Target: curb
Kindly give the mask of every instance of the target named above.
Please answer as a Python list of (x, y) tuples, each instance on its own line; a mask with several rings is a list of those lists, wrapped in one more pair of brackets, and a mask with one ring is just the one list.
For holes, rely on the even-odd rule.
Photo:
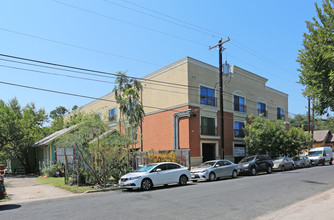
[(122, 188), (118, 187), (117, 188), (103, 189), (99, 189), (89, 190), (83, 193), (84, 194), (91, 193), (104, 192), (113, 191), (122, 190)]

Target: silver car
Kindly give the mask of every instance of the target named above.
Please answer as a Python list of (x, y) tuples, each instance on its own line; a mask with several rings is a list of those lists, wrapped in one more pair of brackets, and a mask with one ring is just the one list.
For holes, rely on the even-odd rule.
[(295, 165), (295, 167), (303, 168), (306, 167), (310, 167), (311, 165), (309, 158), (306, 156), (297, 156), (293, 158)]
[(236, 178), (239, 173), (239, 169), (237, 165), (236, 166), (233, 162), (226, 160), (214, 160), (210, 161), (207, 161), (196, 167), (191, 169), (191, 179), (192, 181), (203, 180), (213, 181), (221, 177), (231, 176), (232, 178)]
[(273, 160), (274, 163), (273, 170), (281, 170), (279, 171), (291, 170), (295, 168), (294, 161), (290, 158), (286, 156), (281, 157), (275, 158)]

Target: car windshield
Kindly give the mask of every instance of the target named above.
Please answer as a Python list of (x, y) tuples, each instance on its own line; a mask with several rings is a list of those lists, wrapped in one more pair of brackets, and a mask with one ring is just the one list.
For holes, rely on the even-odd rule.
[(137, 170), (134, 171), (136, 172), (146, 172), (150, 170), (156, 166), (158, 164), (150, 164), (146, 165), (137, 169)]
[(217, 162), (213, 161), (209, 161), (211, 162), (206, 162), (199, 165), (198, 167), (200, 168), (211, 167), (212, 166)]
[(322, 151), (311, 151), (307, 154), (310, 156), (322, 156)]
[(302, 160), (304, 158), (302, 157), (294, 157), (294, 159), (292, 160), (299, 161), (297, 160)]
[(282, 162), (284, 158), (285, 157), (280, 157), (276, 158), (273, 158), (273, 162)]
[(242, 159), (239, 163), (244, 163), (249, 162), (253, 160), (254, 160), (255, 157), (253, 156), (251, 157), (246, 157)]

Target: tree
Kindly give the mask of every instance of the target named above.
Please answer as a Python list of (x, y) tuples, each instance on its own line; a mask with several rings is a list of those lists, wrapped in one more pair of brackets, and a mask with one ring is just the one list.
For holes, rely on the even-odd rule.
[(87, 179), (92, 176), (93, 183), (106, 186), (111, 176), (117, 180), (128, 171), (126, 158), (127, 153), (124, 148), (128, 143), (127, 137), (116, 131), (110, 131), (107, 124), (93, 114), (91, 115), (85, 115), (82, 122), (71, 132), (59, 138), (56, 143), (57, 145), (74, 147), (79, 154), (75, 156), (85, 164), (85, 172), (87, 172), (86, 181), (90, 181)]
[(13, 98), (7, 105), (2, 100), (0, 103), (0, 110), (1, 114), (0, 121), (0, 125), (2, 132), (3, 140), (4, 140), (0, 148), (0, 152), (5, 152), (9, 159), (18, 159), (27, 173), (31, 170), (29, 158), (29, 155), (32, 150), (32, 145), (39, 140), (44, 136), (42, 128), (44, 123), (47, 121), (47, 115), (44, 109), (37, 110), (33, 103), (28, 104), (22, 109), (18, 102), (17, 98)]
[(318, 7), (317, 3), (315, 3), (317, 14), (317, 18), (314, 17), (312, 21), (305, 21), (308, 29), (308, 33), (304, 33), (303, 49), (299, 50), (299, 55), (297, 60), (300, 64), (300, 77), (300, 83), (306, 87), (303, 93), (305, 97), (311, 97), (314, 101), (314, 107), (316, 112), (321, 115), (329, 112), (327, 111), (334, 111), (334, 35), (334, 12), (333, 8), (334, 4), (333, 1), (323, 0), (322, 9)]
[(131, 137), (133, 146), (136, 143), (137, 139), (138, 128), (141, 124), (143, 120), (144, 115), (145, 115), (142, 103), (140, 99), (141, 91), (142, 91), (142, 87), (141, 83), (137, 80), (127, 77), (125, 73), (119, 71), (115, 82), (117, 84), (114, 89), (114, 92), (116, 101), (119, 105), (120, 112), (121, 116), (120, 124), (120, 131), (123, 123), (124, 127), (125, 125), (125, 130), (127, 135)]
[(312, 141), (311, 135), (303, 131), (303, 129), (294, 127), (289, 130), (285, 130), (285, 124), (282, 120), (276, 121), (270, 119), (266, 119), (261, 115), (256, 117), (250, 116), (249, 120), (252, 122), (246, 125), (245, 130), (246, 130), (245, 141), (248, 147), (249, 154), (266, 154), (268, 153), (272, 156), (286, 155), (293, 156), (300, 152), (302, 150), (307, 148)]

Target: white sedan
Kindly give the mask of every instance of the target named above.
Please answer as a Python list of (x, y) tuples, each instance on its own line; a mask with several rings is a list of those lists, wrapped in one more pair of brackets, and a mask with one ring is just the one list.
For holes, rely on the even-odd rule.
[(192, 169), (191, 170), (191, 178), (193, 181), (200, 180), (204, 180), (213, 181), (217, 179), (217, 178), (229, 176), (233, 178), (236, 178), (239, 173), (239, 169), (237, 165), (236, 166), (233, 162), (226, 160), (211, 160), (213, 161), (208, 161)]
[(168, 162), (161, 163), (155, 163), (149, 164), (123, 176), (121, 178), (119, 181), (119, 186), (123, 188), (132, 189), (136, 189), (149, 190), (153, 188), (153, 186), (160, 185), (165, 185), (173, 183), (179, 183), (179, 185), (186, 185), (190, 177), (190, 172), (188, 168), (176, 163)]

